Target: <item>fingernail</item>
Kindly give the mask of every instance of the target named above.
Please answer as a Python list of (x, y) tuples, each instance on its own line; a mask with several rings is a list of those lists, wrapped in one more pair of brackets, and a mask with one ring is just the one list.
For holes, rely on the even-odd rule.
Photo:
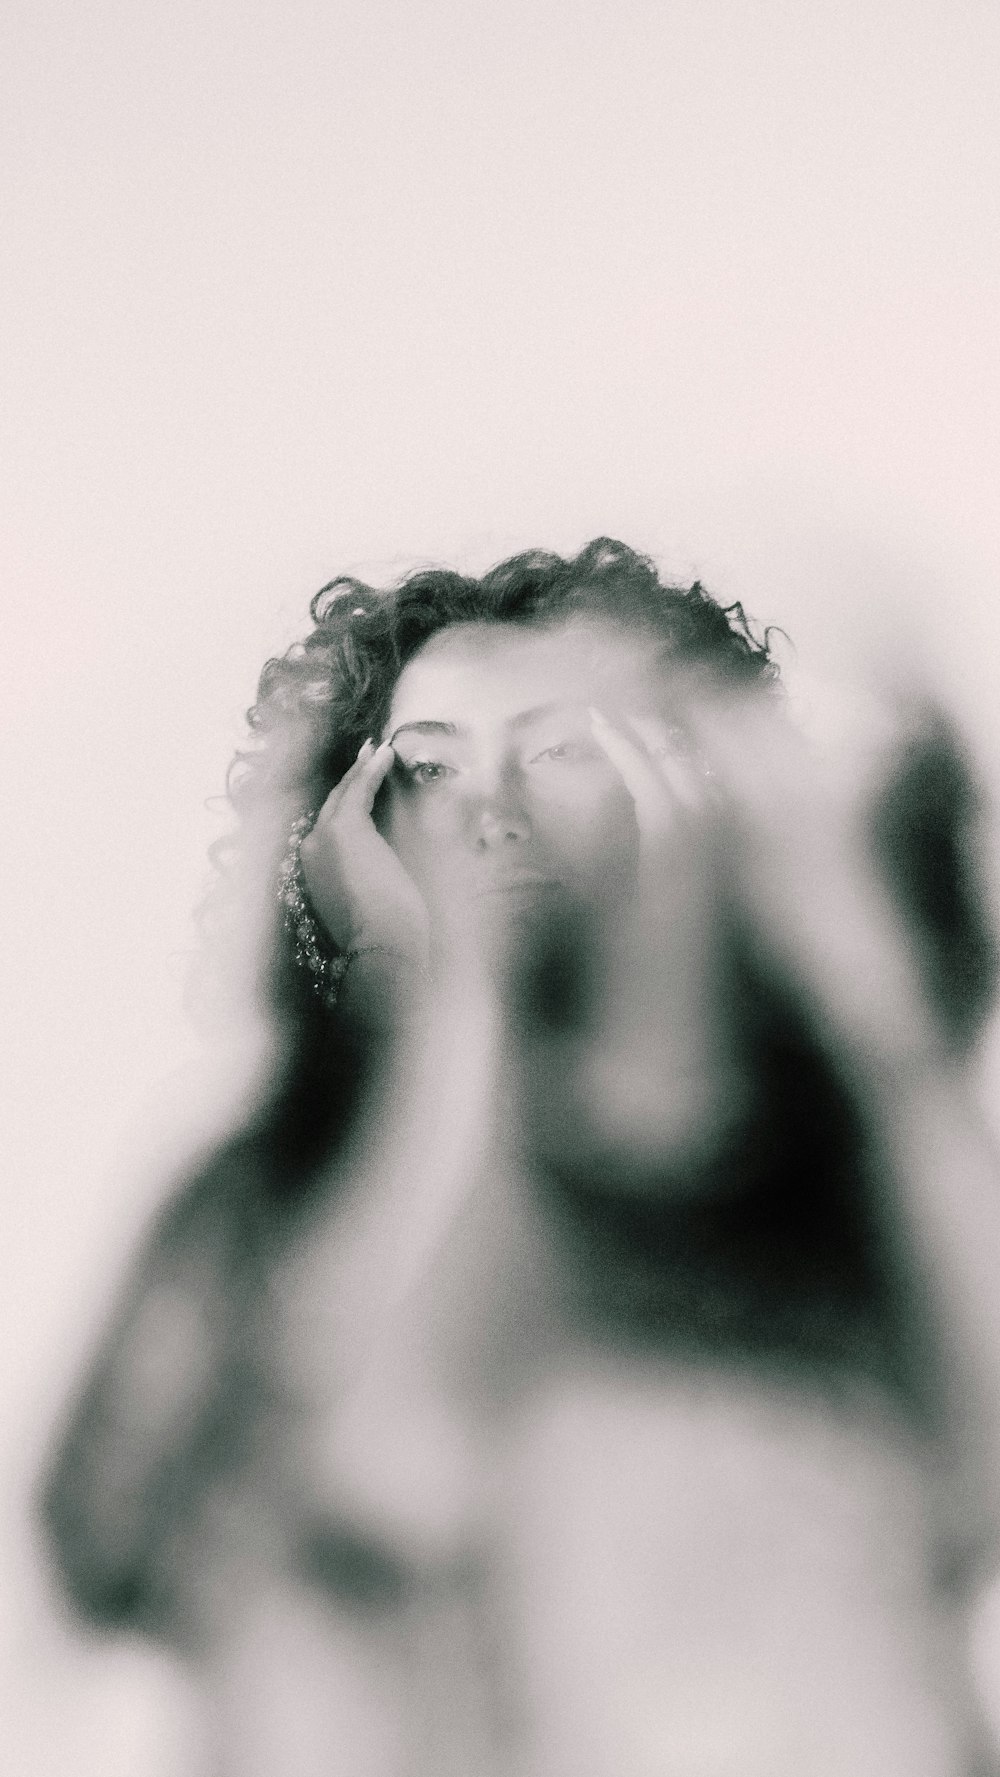
[(362, 744), (358, 752), (357, 759), (359, 760), (365, 755), (367, 751), (373, 748), (373, 741), (369, 736)]

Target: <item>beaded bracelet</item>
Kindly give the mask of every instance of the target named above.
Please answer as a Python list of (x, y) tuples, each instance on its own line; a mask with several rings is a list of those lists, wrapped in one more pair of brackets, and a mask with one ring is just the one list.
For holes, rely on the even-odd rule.
[(278, 881), (278, 899), (284, 910), (284, 928), (294, 940), (294, 958), (297, 966), (307, 973), (314, 991), (328, 1011), (335, 1007), (343, 976), (351, 960), (350, 953), (335, 952), (324, 937), (309, 900), (301, 865), (301, 844), (316, 822), (317, 811), (309, 810), (292, 824), (287, 848), (280, 867)]

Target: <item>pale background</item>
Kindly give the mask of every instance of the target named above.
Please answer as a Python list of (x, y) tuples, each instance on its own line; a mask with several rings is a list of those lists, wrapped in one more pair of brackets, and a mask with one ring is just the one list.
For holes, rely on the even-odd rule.
[(393, 572), (428, 557), (478, 567), (516, 547), (616, 534), (792, 631), (803, 672), (867, 672), (906, 635), (905, 672), (931, 673), (996, 776), (1000, 422), (1000, 10), (987, 0), (510, 0), (244, 0), (6, 0), (0, 32), (3, 217), (4, 690), (6, 875), (4, 1293), (2, 1598), (5, 1767), (23, 1773), (171, 1777), (188, 1768), (192, 1731), (184, 1686), (152, 1654), (80, 1644), (65, 1626), (32, 1545), (24, 1503), (62, 1398), (132, 1245), (193, 1131), (211, 1121), (233, 1067), (207, 1057), (181, 1006), (181, 986), (217, 792), (262, 660), (303, 631), (309, 594), (346, 566)]

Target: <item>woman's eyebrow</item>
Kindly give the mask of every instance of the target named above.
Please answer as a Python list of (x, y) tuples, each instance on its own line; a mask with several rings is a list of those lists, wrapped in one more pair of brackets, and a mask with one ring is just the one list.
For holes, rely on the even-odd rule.
[[(554, 698), (517, 713), (509, 719), (506, 725), (512, 729), (521, 729), (553, 713), (575, 710), (582, 707), (571, 700)], [(409, 721), (398, 726), (390, 737), (390, 745), (402, 734), (406, 733), (459, 735), (468, 732), (452, 722), (432, 719)]]
[(456, 735), (458, 730), (455, 724), (446, 721), (432, 720), (415, 720), (400, 725), (389, 738), (389, 744), (393, 744), (399, 735), (408, 732), (415, 732), (423, 734), (436, 733), (441, 733), (449, 735)]

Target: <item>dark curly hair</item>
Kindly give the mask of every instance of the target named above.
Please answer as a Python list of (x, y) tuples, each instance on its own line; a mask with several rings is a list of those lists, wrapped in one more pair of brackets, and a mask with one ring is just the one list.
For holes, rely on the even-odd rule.
[[(377, 589), (348, 574), (329, 582), (311, 601), (314, 629), (305, 640), (265, 665), (248, 722), (261, 739), (289, 719), (306, 722), (311, 738), (309, 775), (317, 795), (346, 771), (363, 739), (379, 730), (386, 718), (394, 686), (407, 663), (434, 634), (450, 626), (470, 622), (542, 624), (575, 615), (604, 616), (647, 630), (667, 658), (687, 667), (706, 667), (736, 682), (777, 680), (767, 640), (756, 637), (739, 602), (723, 609), (697, 582), (685, 589), (663, 584), (652, 561), (617, 541), (599, 537), (569, 559), (546, 551), (528, 551), (501, 562), (478, 579), (440, 568), (417, 570), (387, 589)], [(253, 788), (255, 756), (243, 753), (230, 790), (237, 807)]]

